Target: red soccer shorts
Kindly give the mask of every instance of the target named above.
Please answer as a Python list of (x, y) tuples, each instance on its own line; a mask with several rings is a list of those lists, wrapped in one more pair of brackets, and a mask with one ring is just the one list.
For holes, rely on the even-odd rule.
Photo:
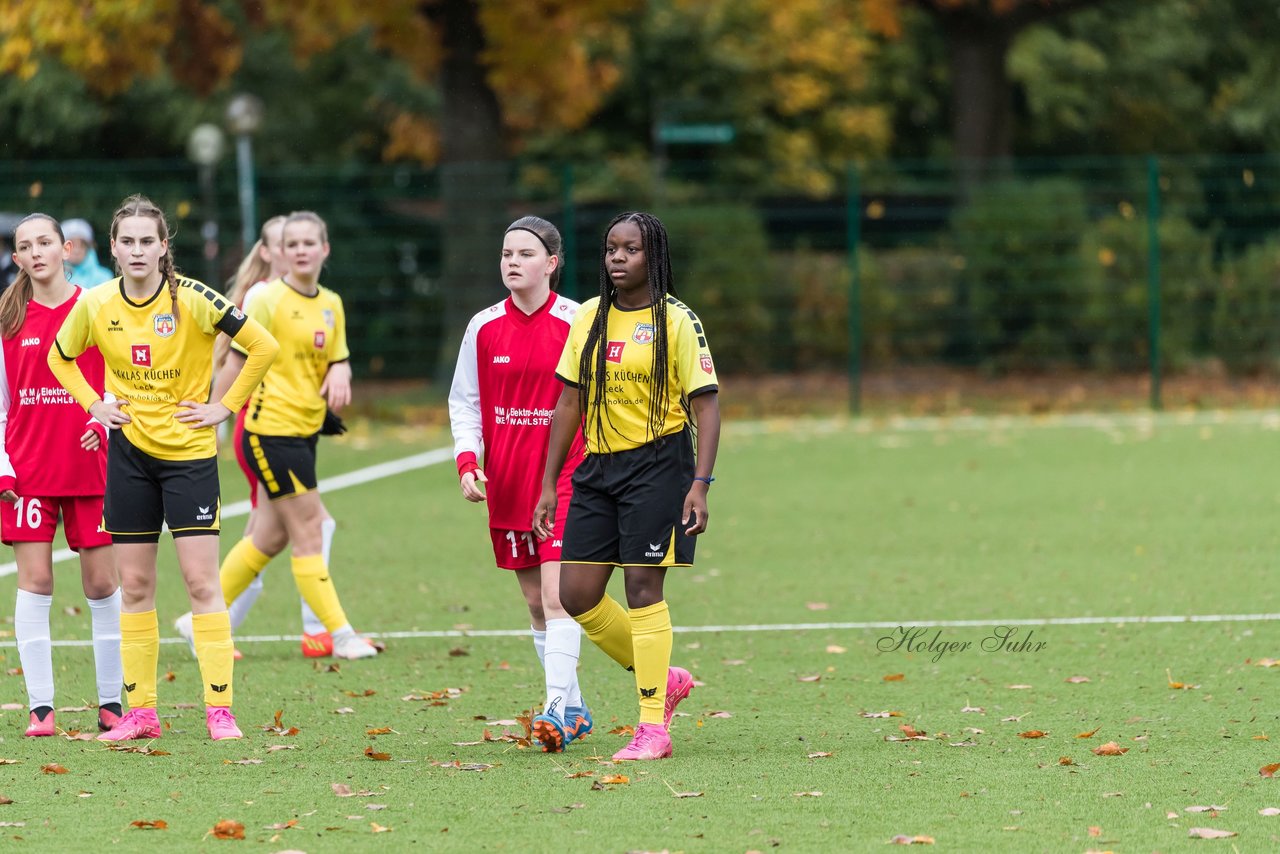
[(60, 512), (68, 545), (74, 550), (111, 545), (111, 536), (102, 530), (103, 496), (45, 497), (31, 497), (21, 496), (16, 503), (0, 502), (0, 541), (7, 545), (17, 542), (53, 542)]

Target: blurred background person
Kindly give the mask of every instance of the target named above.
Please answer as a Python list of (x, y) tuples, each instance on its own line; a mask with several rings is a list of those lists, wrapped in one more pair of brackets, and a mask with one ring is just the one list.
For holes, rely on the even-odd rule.
[(94, 231), (89, 222), (78, 217), (63, 222), (64, 233), (72, 248), (68, 261), (68, 278), (75, 284), (85, 288), (91, 288), (115, 278), (114, 273), (99, 262), (94, 243)]

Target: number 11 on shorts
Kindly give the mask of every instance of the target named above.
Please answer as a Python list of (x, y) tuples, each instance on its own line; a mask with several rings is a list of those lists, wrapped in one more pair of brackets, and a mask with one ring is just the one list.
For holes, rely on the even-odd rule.
[(505, 538), (510, 542), (511, 546), (512, 558), (520, 557), (520, 542), (523, 541), (530, 557), (536, 555), (532, 532), (522, 532), (518, 534), (514, 531), (508, 531)]

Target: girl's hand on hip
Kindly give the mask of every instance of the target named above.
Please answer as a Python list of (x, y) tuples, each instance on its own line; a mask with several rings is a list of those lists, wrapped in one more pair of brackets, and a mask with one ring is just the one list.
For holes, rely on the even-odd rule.
[(174, 417), (178, 420), (186, 424), (192, 429), (199, 429), (215, 426), (223, 422), (233, 414), (228, 408), (219, 402), (203, 403), (187, 400), (178, 403), (179, 410)]

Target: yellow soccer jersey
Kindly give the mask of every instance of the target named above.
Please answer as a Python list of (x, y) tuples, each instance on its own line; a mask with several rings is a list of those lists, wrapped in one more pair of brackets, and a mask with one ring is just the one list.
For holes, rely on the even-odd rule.
[(98, 399), (96, 393), (81, 394), (73, 385), (77, 370), (68, 379), (66, 366), (92, 345), (99, 347), (106, 364), (106, 390), (129, 403), (125, 411), (132, 420), (121, 428), (131, 444), (150, 455), (162, 460), (193, 460), (216, 456), (216, 437), (214, 428), (192, 429), (175, 418), (179, 401), (205, 402), (209, 399), (214, 341), (219, 330), (233, 337), (246, 325), (245, 317), (233, 304), (200, 282), (179, 277), (177, 295), (179, 310), (175, 318), (167, 284), (162, 283), (156, 293), (139, 304), (126, 297), (119, 278), (87, 291), (77, 302), (58, 333), (48, 361), (58, 377), (86, 408)]
[(324, 420), (327, 404), (318, 392), (331, 365), (349, 359), (342, 300), (336, 292), (320, 285), (315, 296), (304, 296), (282, 280), (278, 279), (263, 286), (249, 303), (246, 312), (275, 336), (281, 347), (278, 357), (251, 396), (245, 424), (247, 431), (261, 435), (307, 437), (319, 432)]
[[(628, 311), (612, 306), (609, 311), (605, 350), (607, 381), (604, 398), (608, 411), (603, 421), (604, 447), (596, 430), (601, 414), (590, 407), (594, 396), (590, 378), (584, 383), (579, 378), (580, 357), (598, 309), (599, 297), (586, 301), (576, 314), (556, 372), (562, 381), (581, 388), (588, 401), (587, 421), (584, 432), (588, 453), (605, 453), (633, 449), (660, 437), (649, 435), (648, 419), (655, 333), (650, 307)], [(682, 431), (689, 418), (681, 400), (718, 390), (718, 381), (702, 324), (692, 310), (670, 295), (667, 300), (668, 363), (667, 410), (660, 436)]]

